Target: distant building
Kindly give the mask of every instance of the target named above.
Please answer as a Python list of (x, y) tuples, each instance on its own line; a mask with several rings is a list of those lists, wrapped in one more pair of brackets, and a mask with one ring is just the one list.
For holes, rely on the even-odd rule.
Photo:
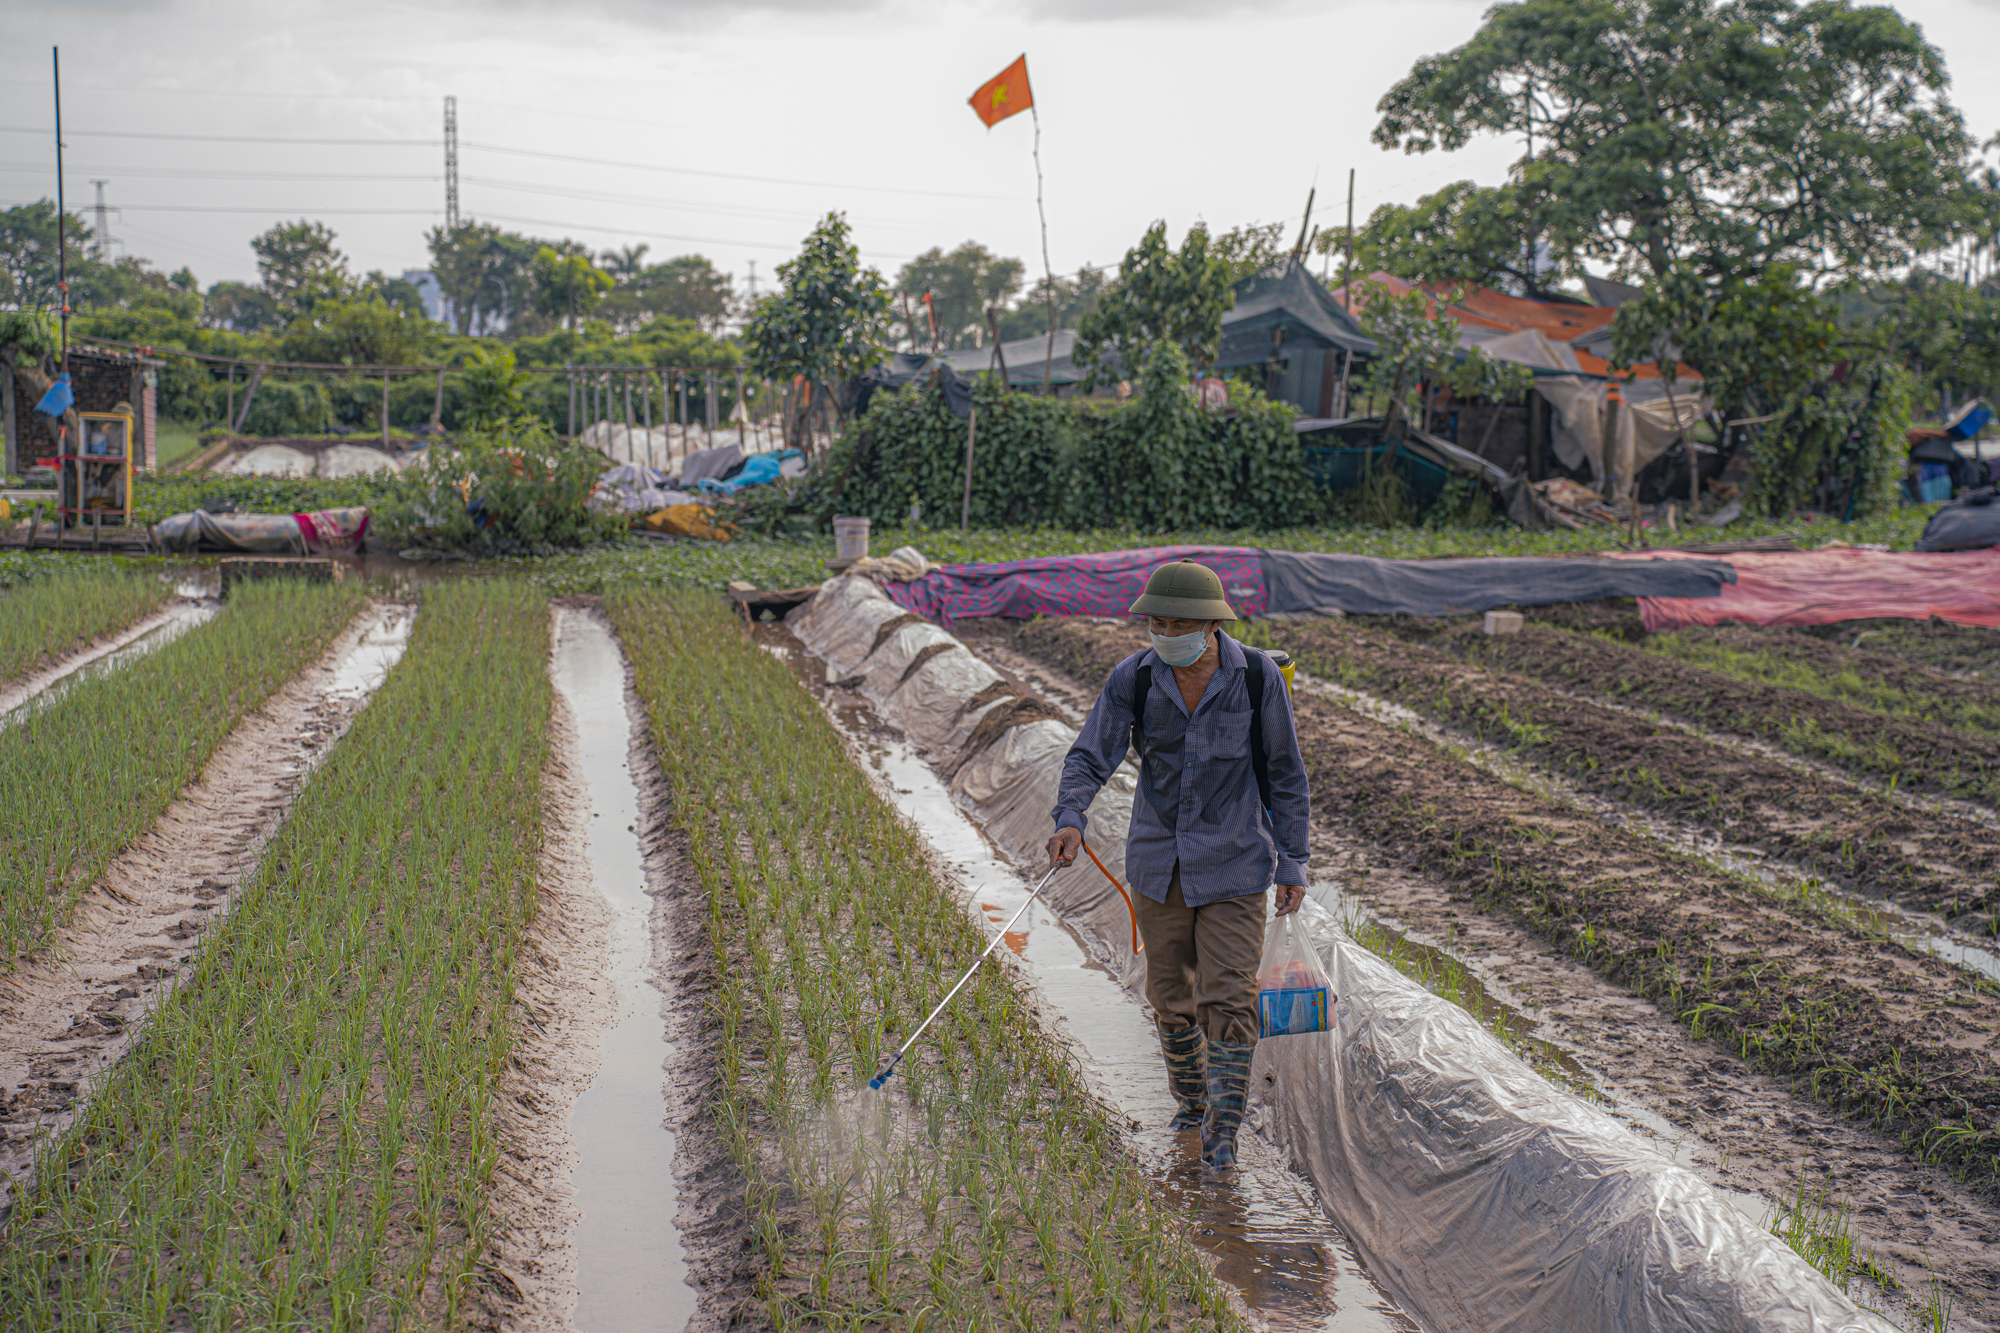
[(426, 316), (433, 321), (450, 322), (450, 305), (433, 273), (429, 269), (405, 270), (400, 277), (417, 288), (421, 295)]

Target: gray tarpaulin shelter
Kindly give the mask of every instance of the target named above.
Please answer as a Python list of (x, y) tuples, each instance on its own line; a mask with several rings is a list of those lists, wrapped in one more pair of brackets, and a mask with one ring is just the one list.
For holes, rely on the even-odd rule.
[(1223, 315), (1221, 349), (1213, 369), (1219, 371), (1276, 363), (1279, 370), (1272, 387), (1272, 396), (1295, 405), (1306, 418), (1327, 418), (1334, 409), (1335, 391), (1347, 356), (1364, 358), (1375, 354), (1376, 344), (1363, 333), (1356, 318), (1299, 262), (1289, 258), (1235, 285), (1235, 305)]
[(1268, 612), (1293, 613), (1330, 609), (1349, 614), (1399, 614), (1431, 617), (1474, 613), (1505, 606), (1534, 606), (1632, 596), (1668, 598), (1710, 598), (1719, 596), (1723, 584), (1737, 581), (1734, 569), (1723, 560), (1627, 560), (1576, 558), (1487, 558), (1405, 561), (1341, 554), (1308, 553), (1260, 549), (1259, 555), (1268, 591)]

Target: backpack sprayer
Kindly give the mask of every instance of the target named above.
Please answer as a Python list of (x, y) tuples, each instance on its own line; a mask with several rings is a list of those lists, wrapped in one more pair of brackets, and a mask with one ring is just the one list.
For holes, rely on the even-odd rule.
[[(868, 1084), (870, 1089), (881, 1090), (910, 1049), (1028, 910), (1061, 866), (1052, 866), (1034, 886), (1027, 899), (994, 937), (946, 995)], [(1143, 951), (1136, 924), (1136, 911), (1124, 886), (1101, 862), (1085, 841), (1081, 848), (1117, 890), (1127, 906), (1132, 925), (1132, 947), (1135, 954)]]

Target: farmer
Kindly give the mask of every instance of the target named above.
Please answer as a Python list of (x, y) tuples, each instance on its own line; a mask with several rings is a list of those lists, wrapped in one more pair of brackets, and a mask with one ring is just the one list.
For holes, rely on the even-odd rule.
[(1276, 883), (1278, 914), (1296, 911), (1303, 898), (1308, 850), (1309, 795), (1286, 686), (1271, 658), (1220, 633), (1221, 622), (1236, 620), (1214, 571), (1185, 559), (1156, 568), (1131, 611), (1148, 617), (1153, 645), (1114, 666), (1081, 734), (1066, 756), (1048, 852), (1054, 865), (1070, 865), (1082, 842), (1088, 806), (1131, 748), (1139, 755), (1140, 777), (1125, 855), (1147, 962), (1147, 997), (1154, 1010), (1171, 1090), (1179, 1104), (1170, 1129), (1202, 1129), (1202, 1159), (1216, 1170), (1233, 1167), (1259, 1022), (1256, 991), (1269, 888)]

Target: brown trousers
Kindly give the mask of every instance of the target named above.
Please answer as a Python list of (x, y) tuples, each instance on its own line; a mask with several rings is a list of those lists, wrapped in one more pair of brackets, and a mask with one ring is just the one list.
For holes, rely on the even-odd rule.
[(1189, 908), (1184, 901), (1178, 864), (1164, 904), (1140, 894), (1133, 895), (1147, 962), (1147, 995), (1161, 1030), (1177, 1030), (1198, 1023), (1209, 1039), (1249, 1044), (1259, 1038), (1257, 971), (1261, 960), (1268, 891)]

